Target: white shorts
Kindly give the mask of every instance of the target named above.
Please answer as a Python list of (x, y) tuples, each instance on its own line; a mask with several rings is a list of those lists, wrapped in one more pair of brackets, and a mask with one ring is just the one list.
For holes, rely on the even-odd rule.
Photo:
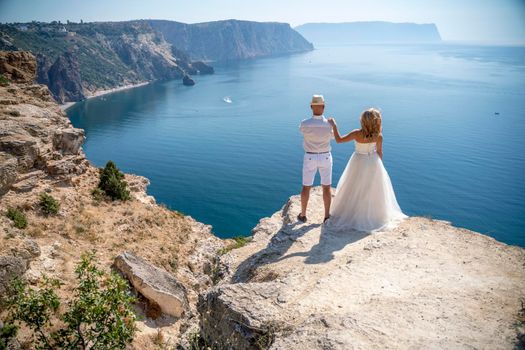
[(316, 172), (319, 170), (322, 185), (332, 185), (332, 166), (333, 162), (331, 152), (326, 153), (316, 154), (305, 153), (303, 161), (303, 186), (311, 186), (313, 185)]

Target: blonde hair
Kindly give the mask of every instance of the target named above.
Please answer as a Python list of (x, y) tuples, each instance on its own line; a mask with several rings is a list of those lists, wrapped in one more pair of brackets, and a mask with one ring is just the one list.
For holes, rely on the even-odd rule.
[(370, 108), (362, 112), (360, 119), (361, 129), (365, 138), (372, 138), (376, 137), (380, 134), (381, 130), (381, 113), (378, 109), (374, 108)]

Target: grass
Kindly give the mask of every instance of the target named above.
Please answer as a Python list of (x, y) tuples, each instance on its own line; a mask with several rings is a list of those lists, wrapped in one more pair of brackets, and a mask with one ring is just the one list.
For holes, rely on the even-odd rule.
[(25, 213), (20, 210), (16, 208), (8, 208), (6, 214), (7, 217), (13, 221), (15, 227), (21, 229), (23, 229), (27, 227), (28, 223)]
[(231, 251), (231, 250), (240, 248), (244, 246), (252, 240), (252, 238), (250, 237), (241, 236), (237, 236), (232, 238), (234, 242), (219, 250), (218, 253), (219, 255), (223, 255)]
[[(179, 264), (178, 262), (178, 258), (176, 257), (175, 257), (169, 262), (171, 263), (169, 263), (174, 273), (177, 269)], [(163, 251), (163, 249), (160, 250)], [(163, 248), (162, 246), (161, 248)]]
[(101, 189), (97, 187), (91, 191), (91, 194), (93, 198), (97, 204), (103, 201), (107, 198), (105, 192)]
[(188, 336), (189, 350), (212, 350), (212, 347), (207, 344), (206, 340), (203, 338), (199, 330), (198, 330), (191, 332)]

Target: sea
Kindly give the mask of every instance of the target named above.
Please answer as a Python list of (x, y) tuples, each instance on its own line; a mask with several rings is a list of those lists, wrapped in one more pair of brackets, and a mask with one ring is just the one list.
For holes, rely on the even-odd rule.
[[(400, 206), (405, 214), (449, 221), (454, 225), (489, 235), (502, 242), (525, 247), (525, 46), (483, 46), (444, 42), (430, 45), (317, 45), (314, 51), (298, 54), (214, 64), (215, 75), (195, 76), (196, 86), (184, 86), (180, 80), (163, 81), (86, 100), (68, 108), (67, 113), (75, 127), (85, 129), (87, 139), (83, 147), (88, 159), (100, 168), (112, 159), (122, 171), (145, 176), (151, 181), (148, 191), (158, 202), (212, 226), (214, 234), (223, 238), (249, 235), (260, 219), (271, 215), (282, 207), (290, 196), (300, 193), (303, 155), (301, 134), (298, 127), (302, 119), (312, 117), (309, 105), (312, 94), (323, 94), (326, 101), (325, 117), (335, 117), (342, 134), (359, 127), (359, 114), (366, 108), (375, 107), (383, 111), (384, 163), (389, 174)], [(334, 162), (334, 187), (354, 149), (353, 143), (339, 144), (332, 143)]]

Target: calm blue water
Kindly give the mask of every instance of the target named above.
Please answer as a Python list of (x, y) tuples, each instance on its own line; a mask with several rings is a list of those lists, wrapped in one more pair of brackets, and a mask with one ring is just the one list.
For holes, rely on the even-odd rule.
[[(89, 100), (76, 105), (67, 111), (73, 124), (86, 130), (87, 138), (84, 148), (89, 159), (99, 167), (111, 158), (123, 171), (144, 175), (152, 181), (149, 191), (157, 200), (213, 226), (216, 234), (222, 237), (249, 234), (260, 218), (272, 214), (282, 206), (289, 196), (299, 192), (301, 185), (302, 140), (298, 128), (300, 120), (310, 116), (309, 101), (312, 93), (323, 93), (327, 101), (326, 115), (335, 116), (343, 132), (359, 126), (358, 113), (371, 106), (381, 107), (384, 120), (384, 163), (390, 175), (401, 207), (408, 215), (426, 215), (490, 235), (504, 242), (525, 246), (525, 144), (525, 47), (480, 47), (442, 44), (431, 46), (377, 46), (321, 47), (310, 53), (248, 61), (216, 66), (216, 75), (197, 77), (197, 86), (185, 87), (178, 81), (162, 82)], [(334, 179), (338, 180), (353, 149), (353, 144), (334, 145)], [(225, 96), (231, 97), (231, 105), (222, 100)]]

